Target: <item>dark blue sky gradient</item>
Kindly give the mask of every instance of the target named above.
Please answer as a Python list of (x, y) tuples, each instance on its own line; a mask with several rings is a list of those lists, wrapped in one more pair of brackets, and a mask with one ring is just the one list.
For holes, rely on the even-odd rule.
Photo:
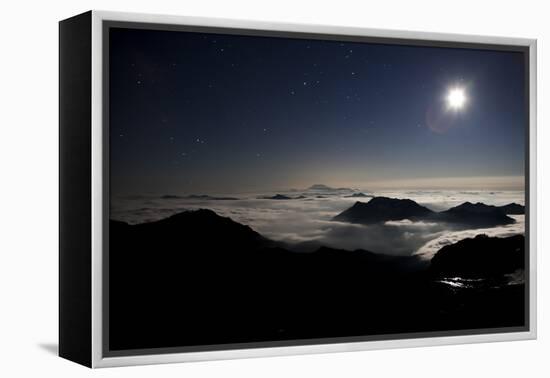
[[(155, 192), (164, 193), (215, 193), (283, 189), (321, 183), (333, 186), (426, 188), (446, 186), (450, 189), (523, 189), (517, 185), (524, 173), (525, 129), (524, 62), (522, 53), (293, 39), (125, 29), (110, 29), (110, 117), (111, 189), (116, 194)], [(468, 99), (466, 107), (458, 112), (448, 112), (444, 98), (450, 88), (458, 85), (465, 89)]]

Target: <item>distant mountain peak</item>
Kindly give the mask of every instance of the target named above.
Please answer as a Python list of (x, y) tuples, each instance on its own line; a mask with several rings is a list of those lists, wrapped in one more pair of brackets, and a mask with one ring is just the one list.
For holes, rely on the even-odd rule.
[(334, 189), (326, 185), (322, 184), (313, 184), (307, 189), (312, 190), (332, 190)]
[[(498, 207), (491, 205), (487, 205), (480, 202), (475, 203), (465, 202), (448, 210), (437, 213), (421, 205), (410, 199), (400, 199), (381, 196), (372, 198), (368, 203), (358, 201), (351, 207), (337, 215), (332, 219), (335, 221), (364, 224), (381, 223), (388, 221), (393, 221), (406, 219), (413, 220), (423, 220), (438, 221), (474, 227), (488, 227), (515, 223), (514, 219), (506, 215), (506, 209), (503, 207)], [(520, 212), (522, 209), (515, 206), (508, 208), (508, 211)]]
[(506, 215), (505, 210), (499, 207), (491, 205), (487, 205), (480, 202), (473, 204), (469, 202), (464, 202), (464, 203), (437, 214), (437, 218), (442, 221), (452, 223), (467, 225), (475, 227), (488, 227), (515, 223), (514, 219)]
[(352, 191), (354, 190), (350, 188), (342, 187), (335, 188), (322, 184), (313, 184), (315, 185), (311, 185), (307, 190), (320, 191)]
[(525, 208), (524, 206), (514, 202), (515, 203), (511, 203), (499, 207), (505, 214), (518, 215), (525, 214)]
[(272, 196), (258, 197), (261, 199), (279, 200), (290, 200), (294, 198), (281, 194), (276, 194)]
[(383, 222), (393, 220), (412, 219), (429, 216), (433, 213), (430, 209), (420, 205), (414, 201), (409, 199), (401, 199), (385, 197), (374, 197), (368, 203), (358, 201), (351, 207), (333, 218), (333, 220), (354, 223), (359, 223), (366, 224)]
[(346, 196), (346, 198), (370, 198), (368, 197), (374, 198), (374, 195), (366, 194), (362, 192), (357, 192), (359, 193), (354, 193), (350, 195)]
[(480, 202), (474, 203), (467, 201), (463, 203), (448, 210), (451, 210), (456, 209), (454, 210), (462, 209), (466, 209), (470, 210), (474, 209), (483, 210), (488, 209), (492, 209), (497, 208), (494, 206), (485, 204)]

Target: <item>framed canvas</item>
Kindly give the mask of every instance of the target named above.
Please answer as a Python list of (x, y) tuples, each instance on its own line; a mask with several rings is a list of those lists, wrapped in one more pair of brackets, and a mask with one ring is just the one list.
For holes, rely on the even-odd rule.
[(97, 367), (527, 339), (536, 338), (536, 151), (536, 41), (527, 39), (428, 33), (91, 11), (60, 22), (60, 308), (59, 355), (89, 367)]

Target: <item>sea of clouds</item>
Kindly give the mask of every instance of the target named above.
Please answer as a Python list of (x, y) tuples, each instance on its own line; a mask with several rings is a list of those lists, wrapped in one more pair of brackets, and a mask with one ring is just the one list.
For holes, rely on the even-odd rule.
[[(409, 220), (393, 221), (375, 225), (358, 225), (332, 221), (333, 217), (351, 206), (357, 201), (368, 202), (371, 198), (348, 198), (351, 192), (346, 190), (291, 190), (286, 192), (270, 193), (249, 193), (238, 195), (218, 194), (212, 197), (233, 197), (239, 199), (227, 200), (200, 198), (186, 198), (182, 196), (144, 195), (115, 197), (111, 199), (111, 218), (134, 224), (158, 220), (182, 211), (204, 208), (211, 209), (220, 215), (229, 217), (237, 222), (248, 225), (264, 236), (274, 240), (290, 244), (301, 250), (312, 250), (322, 245), (336, 248), (352, 250), (363, 249), (374, 252), (396, 255), (409, 255), (416, 254), (428, 260), (442, 247), (468, 237), (483, 233), (492, 236), (507, 236), (524, 233), (525, 224), (523, 215), (513, 216), (516, 220), (514, 224), (490, 228), (476, 229), (453, 229), (449, 225), (432, 222), (413, 222)], [(490, 205), (502, 205), (514, 202), (524, 205), (524, 191), (386, 191), (370, 192), (364, 191), (369, 195), (411, 199), (435, 211), (443, 211), (467, 201), (475, 203), (480, 202)], [(306, 198), (283, 200), (265, 199), (277, 193), (293, 198), (303, 196)]]

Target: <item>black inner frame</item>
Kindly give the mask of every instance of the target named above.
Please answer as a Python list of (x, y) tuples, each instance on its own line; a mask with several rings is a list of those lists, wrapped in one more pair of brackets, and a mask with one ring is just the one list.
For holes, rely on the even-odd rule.
[[(529, 106), (531, 101), (530, 94), (530, 59), (528, 46), (422, 40), (418, 39), (373, 37), (365, 36), (262, 30), (151, 23), (116, 21), (102, 21), (102, 104), (103, 108), (102, 121), (103, 138), (102, 143), (103, 192), (102, 215), (103, 234), (102, 247), (103, 260), (102, 273), (102, 357), (136, 356), (150, 354), (183, 353), (275, 347), (283, 347), (358, 342), (473, 335), (519, 332), (530, 331), (530, 231), (530, 117)], [(525, 306), (525, 326), (478, 329), (471, 329), (379, 335), (365, 335), (349, 337), (338, 337), (243, 343), (174, 347), (119, 350), (109, 350), (109, 224), (111, 198), (110, 193), (110, 125), (109, 72), (110, 28), (140, 29), (162, 31), (206, 33), (278, 38), (325, 40), (377, 44), (451, 48), (485, 50), (510, 51), (523, 53), (524, 60), (525, 136), (524, 170), (525, 174), (525, 273), (526, 277), (524, 302)]]

